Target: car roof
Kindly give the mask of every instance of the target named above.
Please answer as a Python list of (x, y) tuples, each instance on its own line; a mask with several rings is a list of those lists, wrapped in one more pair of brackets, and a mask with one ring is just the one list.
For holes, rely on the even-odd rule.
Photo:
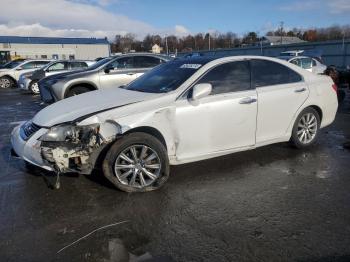
[(113, 56), (113, 58), (121, 57), (126, 56), (149, 56), (161, 58), (169, 60), (172, 60), (173, 58), (169, 56), (161, 54), (147, 53), (148, 52), (141, 53), (141, 52), (139, 53), (129, 53), (117, 55)]
[(219, 57), (207, 56), (205, 57), (201, 56), (198, 56), (194, 57), (183, 57), (175, 58), (174, 61), (190, 63), (196, 63), (205, 64), (209, 62), (214, 60), (219, 59)]
[(280, 56), (277, 58), (282, 59), (288, 61), (290, 61), (295, 59), (306, 58), (314, 59), (313, 57), (305, 56), (296, 56), (292, 57), (284, 56)]

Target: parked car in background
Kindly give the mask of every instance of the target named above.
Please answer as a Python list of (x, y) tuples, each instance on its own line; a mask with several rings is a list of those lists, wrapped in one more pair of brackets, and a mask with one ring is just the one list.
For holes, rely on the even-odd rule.
[(48, 106), (35, 115), (33, 119), (18, 126), (13, 130), (11, 140), (14, 151), (27, 162), (58, 173), (73, 172), (89, 175), (97, 165), (101, 164), (105, 176), (119, 189), (128, 192), (145, 192), (157, 189), (165, 183), (169, 175), (169, 166), (202, 160), (279, 142), (291, 141), (297, 148), (305, 148), (314, 144), (319, 134), (319, 129), (329, 125), (334, 121), (338, 106), (335, 86), (329, 76), (313, 74), (294, 65), (278, 59), (258, 56), (235, 56), (216, 59), (207, 57), (176, 59), (157, 67), (124, 87), (91, 92), (68, 98)]
[(280, 53), (280, 56), (285, 57), (294, 57), (299, 56), (303, 54), (304, 50), (291, 50), (289, 51), (284, 51)]
[(17, 82), (19, 79), (20, 75), (24, 73), (33, 71), (51, 62), (53, 60), (44, 60), (38, 59), (40, 60), (18, 60), (12, 61), (8, 63), (2, 68), (0, 70), (0, 88), (12, 88), (17, 86)]
[(40, 92), (38, 85), (38, 81), (48, 76), (71, 71), (82, 70), (87, 69), (90, 65), (94, 65), (95, 61), (91, 61), (69, 60), (56, 60), (58, 61), (53, 61), (43, 67), (32, 72), (23, 73), (19, 78), (18, 84), (21, 89), (30, 91), (34, 94), (39, 94)]
[(300, 67), (316, 74), (323, 74), (327, 68), (327, 66), (321, 63), (316, 59), (311, 57), (301, 56), (293, 56), (292, 58), (284, 56), (279, 57), (279, 58), (287, 61)]
[(110, 88), (125, 85), (136, 79), (138, 77), (152, 68), (170, 60), (171, 58), (161, 55), (135, 53), (113, 57), (109, 57), (101, 60), (84, 71), (70, 72), (47, 77), (38, 82), (40, 90), (41, 97), (43, 101), (49, 103), (94, 90)]

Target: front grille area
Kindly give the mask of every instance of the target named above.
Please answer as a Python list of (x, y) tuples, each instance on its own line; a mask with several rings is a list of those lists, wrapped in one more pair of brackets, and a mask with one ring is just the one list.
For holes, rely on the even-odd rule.
[(22, 125), (20, 129), (20, 134), (22, 139), (24, 140), (28, 140), (32, 135), (38, 131), (41, 127), (35, 124), (30, 121), (28, 121)]

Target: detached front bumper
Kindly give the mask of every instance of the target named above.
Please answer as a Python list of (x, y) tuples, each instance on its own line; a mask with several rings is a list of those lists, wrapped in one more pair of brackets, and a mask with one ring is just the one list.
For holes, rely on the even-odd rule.
[(24, 160), (32, 164), (40, 167), (46, 170), (51, 171), (55, 170), (50, 166), (46, 164), (41, 155), (41, 141), (38, 140), (41, 136), (47, 132), (47, 129), (43, 128), (40, 129), (30, 137), (27, 141), (23, 140), (20, 134), (20, 126), (16, 126), (12, 132), (11, 137), (11, 142), (13, 149), (18, 156)]
[(41, 97), (41, 100), (47, 103), (52, 103), (58, 100), (58, 98), (57, 100), (54, 93), (51, 89), (51, 87), (39, 81), (38, 83)]

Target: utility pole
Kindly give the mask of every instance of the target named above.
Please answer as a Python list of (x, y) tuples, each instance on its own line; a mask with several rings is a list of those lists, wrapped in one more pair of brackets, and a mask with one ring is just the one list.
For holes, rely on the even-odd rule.
[(208, 41), (209, 51), (210, 49), (210, 33), (208, 33)]
[(280, 23), (280, 43), (283, 44), (283, 37), (284, 23), (282, 20)]
[(166, 54), (169, 55), (168, 49), (168, 45), (167, 36), (165, 37), (166, 47)]

